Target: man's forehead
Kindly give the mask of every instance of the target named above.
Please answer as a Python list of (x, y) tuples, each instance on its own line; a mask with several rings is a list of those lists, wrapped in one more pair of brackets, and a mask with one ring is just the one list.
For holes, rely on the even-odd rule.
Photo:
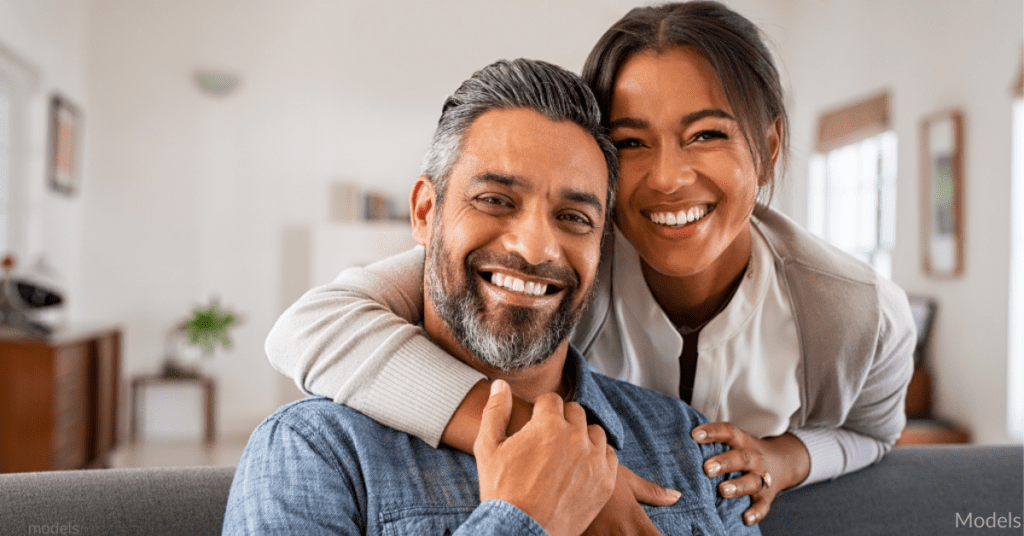
[(524, 109), (501, 110), (485, 112), (471, 124), (462, 143), (460, 158), (453, 170), (455, 176), (460, 177), (465, 188), (484, 181), (528, 192), (554, 191), (574, 200), (583, 201), (596, 197), (601, 209), (607, 191), (608, 171), (604, 155), (593, 136), (581, 127), (570, 121), (555, 121), (534, 110)]

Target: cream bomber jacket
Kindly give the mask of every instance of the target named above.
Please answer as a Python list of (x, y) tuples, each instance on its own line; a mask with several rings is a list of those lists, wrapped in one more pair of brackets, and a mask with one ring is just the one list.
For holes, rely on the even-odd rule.
[[(791, 299), (801, 346), (801, 409), (791, 418), (790, 431), (802, 440), (810, 453), (811, 469), (802, 486), (841, 475), (875, 463), (892, 447), (905, 425), (904, 396), (912, 371), (916, 333), (906, 296), (895, 284), (878, 276), (870, 267), (824, 243), (775, 210), (768, 209), (753, 221), (770, 246), (781, 280)], [(334, 282), (310, 290), (281, 315), (268, 336), (265, 349), (275, 369), (294, 379), (303, 392), (327, 396), (389, 426), (400, 429), (436, 446), (448, 421), (471, 387), (485, 377), (428, 341), (415, 324), (422, 318), (423, 247), (419, 247), (369, 266), (343, 271)], [(598, 276), (599, 289), (572, 336), (572, 342), (586, 356), (609, 314), (613, 240), (607, 239)]]

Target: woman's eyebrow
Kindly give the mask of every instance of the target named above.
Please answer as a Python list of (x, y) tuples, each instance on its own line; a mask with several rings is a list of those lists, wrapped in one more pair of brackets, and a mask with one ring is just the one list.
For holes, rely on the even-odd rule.
[(630, 128), (641, 129), (649, 126), (649, 122), (642, 119), (631, 117), (624, 117), (613, 120), (609, 124), (609, 130), (617, 128)]
[[(735, 121), (734, 117), (726, 111), (715, 108), (710, 108), (692, 112), (683, 116), (680, 120), (681, 125), (686, 126), (707, 117), (714, 117), (727, 119)], [(609, 125), (609, 129), (622, 128), (632, 128), (639, 129), (648, 128), (651, 124), (646, 120), (633, 117), (623, 117), (610, 121)]]
[(735, 118), (727, 112), (723, 110), (715, 108), (705, 109), (689, 113), (680, 119), (680, 124), (685, 126), (691, 124), (707, 117), (721, 118), (735, 121)]

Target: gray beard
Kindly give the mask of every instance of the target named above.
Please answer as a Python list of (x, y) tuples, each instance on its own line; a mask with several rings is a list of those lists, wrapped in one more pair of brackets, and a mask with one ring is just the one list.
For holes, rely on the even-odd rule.
[[(449, 328), (458, 342), (474, 356), (488, 365), (505, 372), (520, 370), (537, 365), (551, 356), (562, 342), (566, 340), (589, 299), (574, 307), (573, 302), (580, 290), (578, 276), (573, 275), (573, 283), (564, 289), (565, 295), (555, 312), (548, 318), (537, 310), (527, 307), (508, 306), (494, 313), (495, 318), (489, 319), (475, 276), (474, 259), (481, 257), (475, 251), (466, 257), (464, 268), (465, 277), (461, 283), (448, 267), (453, 266), (439, 232), (435, 232), (430, 246), (431, 252), (425, 266), (425, 288), (436, 311)], [(519, 271), (525, 271), (520, 264)]]

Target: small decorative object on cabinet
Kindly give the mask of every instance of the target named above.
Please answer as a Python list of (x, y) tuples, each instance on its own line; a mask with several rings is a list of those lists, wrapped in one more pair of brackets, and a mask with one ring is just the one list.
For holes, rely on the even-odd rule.
[(86, 330), (57, 330), (47, 338), (0, 338), (0, 468), (0, 473), (75, 469), (106, 466), (108, 454), (117, 446), (118, 394), (120, 383), (120, 331), (115, 328)]

